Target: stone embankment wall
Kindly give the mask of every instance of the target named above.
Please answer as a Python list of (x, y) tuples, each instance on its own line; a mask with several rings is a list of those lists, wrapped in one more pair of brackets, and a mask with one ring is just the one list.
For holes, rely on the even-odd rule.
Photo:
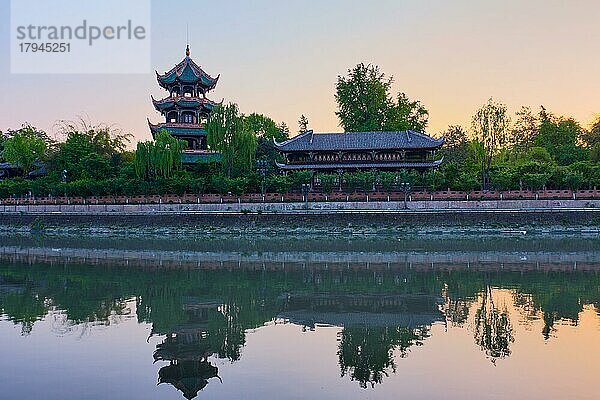
[(85, 229), (89, 231), (123, 231), (135, 233), (254, 233), (391, 233), (429, 231), (446, 232), (458, 229), (465, 232), (475, 232), (479, 230), (525, 229), (529, 232), (536, 229), (541, 231), (600, 232), (600, 200), (530, 200), (450, 201), (413, 201), (407, 203), (407, 210), (403, 201), (361, 202), (255, 203), (178, 204), (64, 205), (0, 205), (0, 228), (6, 231), (12, 231), (16, 229), (38, 231), (52, 228)]
[(412, 201), (405, 203), (401, 201), (341, 202), (245, 203), (241, 202), (233, 203), (223, 203), (127, 204), (56, 204), (0, 205), (0, 214), (53, 214), (57, 213), (70, 214), (114, 214), (133, 215), (146, 214), (151, 215), (177, 213), (323, 213), (368, 212), (440, 212), (505, 211), (516, 211), (525, 212), (535, 210), (545, 211), (576, 210), (600, 210), (600, 200), (500, 200), (468, 201), (464, 200)]

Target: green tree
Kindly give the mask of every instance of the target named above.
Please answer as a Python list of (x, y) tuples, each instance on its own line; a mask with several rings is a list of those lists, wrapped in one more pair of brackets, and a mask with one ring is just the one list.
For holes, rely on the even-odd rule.
[(534, 145), (536, 137), (539, 132), (539, 119), (533, 113), (530, 107), (522, 106), (520, 110), (516, 114), (517, 118), (515, 124), (511, 130), (511, 140), (517, 152), (521, 153), (525, 153)]
[(550, 164), (553, 163), (552, 156), (548, 152), (546, 148), (542, 147), (531, 147), (527, 152), (525, 156), (525, 161), (532, 161), (540, 163)]
[(589, 131), (582, 133), (581, 138), (586, 147), (591, 148), (596, 145), (600, 144), (600, 114), (598, 114), (590, 127)]
[(174, 172), (181, 169), (181, 154), (185, 146), (185, 142), (177, 139), (164, 130), (160, 130), (156, 135), (154, 141), (139, 142), (137, 146), (134, 165), (137, 177), (143, 179), (170, 178)]
[(597, 164), (600, 163), (600, 142), (598, 142), (593, 145), (590, 150), (590, 161)]
[(507, 113), (507, 109), (504, 104), (497, 102), (490, 98), (486, 104), (476, 111), (472, 119), (472, 125), (476, 138), (483, 144), (484, 154), (484, 161), (482, 165), (482, 180), (483, 188), (486, 189), (489, 185), (489, 173), (494, 155), (508, 142), (508, 130), (510, 121)]
[(445, 163), (455, 162), (459, 164), (464, 163), (469, 153), (469, 144), (467, 136), (467, 132), (463, 127), (456, 125), (450, 125), (443, 134), (444, 140), (444, 144), (439, 154), (441, 154), (444, 158)]
[(280, 154), (275, 148), (273, 141), (281, 142), (287, 140), (290, 131), (284, 123), (278, 126), (272, 119), (261, 114), (253, 113), (244, 118), (245, 122), (248, 129), (253, 132), (257, 139), (256, 156), (254, 157), (258, 160), (267, 160), (272, 171), (275, 167), (275, 162), (280, 158)]
[(223, 171), (228, 177), (239, 176), (252, 170), (256, 152), (257, 144), (257, 139), (252, 130), (247, 126), (244, 116), (238, 112), (238, 108), (236, 104), (231, 103), (225, 106), (220, 106), (214, 109), (211, 114), (206, 125), (206, 129), (208, 134), (208, 145), (213, 149), (221, 152)]
[(348, 77), (338, 76), (337, 81), (335, 98), (338, 105), (337, 115), (345, 131), (380, 131), (385, 130), (387, 119), (393, 105), (389, 94), (393, 80), (392, 77), (387, 78), (384, 73), (380, 72), (378, 66), (360, 64), (348, 71)]
[(540, 130), (535, 140), (535, 145), (539, 147), (544, 147), (556, 162), (560, 165), (568, 165), (574, 162), (584, 160), (588, 158), (586, 150), (577, 144), (580, 137), (583, 133), (583, 130), (577, 121), (572, 118), (558, 118), (550, 114), (542, 107), (540, 114)]
[(412, 101), (403, 93), (399, 93), (395, 102), (390, 94), (393, 77), (388, 77), (375, 66), (361, 63), (352, 69), (348, 70), (348, 77), (338, 76), (336, 86), (335, 98), (338, 105), (337, 115), (344, 130), (350, 132), (409, 130), (424, 131), (428, 120), (428, 112), (419, 101)]
[(248, 129), (253, 132), (257, 138), (263, 137), (269, 141), (275, 140), (279, 142), (286, 140), (288, 137), (289, 131), (283, 123), (280, 127), (270, 118), (261, 114), (253, 113), (245, 117), (245, 122)]
[(317, 178), (320, 182), (321, 190), (325, 193), (330, 193), (333, 191), (336, 178), (339, 175), (333, 174), (319, 174), (318, 173)]
[(312, 171), (308, 171), (296, 171), (290, 174), (290, 178), (291, 180), (292, 186), (291, 186), (293, 190), (301, 190), (303, 184), (311, 184), (312, 177), (313, 175)]
[(78, 122), (63, 122), (60, 129), (60, 134), (66, 137), (65, 141), (57, 145), (57, 151), (52, 164), (58, 172), (66, 170), (70, 181), (85, 178), (98, 178), (105, 177), (118, 166), (113, 164), (113, 160), (119, 160), (118, 155), (124, 152), (126, 146), (132, 135), (123, 133), (119, 130), (105, 125), (91, 125), (83, 121)]
[(33, 128), (29, 127), (25, 127), (12, 135), (12, 137), (6, 140), (3, 145), (3, 156), (6, 161), (17, 164), (23, 171), (24, 175), (26, 175), (33, 170), (35, 162), (43, 160), (46, 154), (47, 146), (43, 139), (34, 132)]
[(410, 100), (405, 93), (399, 93), (397, 97), (397, 102), (391, 109), (389, 113), (389, 119), (386, 126), (386, 130), (402, 131), (407, 130), (413, 130), (419, 132), (424, 132), (427, 126), (429, 114), (427, 109), (417, 100)]

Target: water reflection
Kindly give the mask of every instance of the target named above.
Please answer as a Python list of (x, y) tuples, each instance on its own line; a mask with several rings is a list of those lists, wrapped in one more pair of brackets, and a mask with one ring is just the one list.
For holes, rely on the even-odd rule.
[[(6, 246), (0, 249), (0, 307), (4, 318), (19, 326), (23, 335), (29, 335), (41, 319), (58, 309), (65, 314), (62, 324), (118, 323), (121, 316), (134, 311), (138, 322), (152, 324), (150, 336), (160, 338), (152, 357), (158, 365), (158, 384), (172, 385), (187, 399), (195, 398), (210, 382), (220, 382), (217, 360), (225, 360), (234, 363), (241, 359), (249, 331), (274, 322), (298, 325), (308, 332), (323, 326), (338, 326), (337, 349), (339, 375), (363, 388), (374, 388), (396, 373), (399, 363), (418, 346), (427, 346), (433, 324), (443, 324), (468, 330), (482, 355), (494, 363), (511, 356), (516, 339), (515, 326), (542, 318), (544, 325), (539, 334), (546, 341), (556, 335), (555, 324), (561, 320), (576, 324), (584, 307), (600, 305), (600, 253), (590, 250), (562, 254), (557, 258), (547, 251), (529, 251), (526, 259), (517, 264), (514, 252), (401, 252), (356, 253), (362, 258), (383, 261), (360, 265), (336, 259), (335, 255), (315, 254), (316, 261), (307, 260), (297, 253), (275, 254), (247, 253), (232, 261), (236, 253), (223, 252), (221, 260), (215, 252), (175, 253), (171, 250), (140, 255), (139, 250), (121, 250), (119, 257), (105, 249), (73, 248), (57, 252), (55, 248)], [(99, 256), (100, 252), (111, 253), (106, 259)], [(132, 311), (129, 300), (136, 300)], [(89, 267), (95, 253), (94, 267)]]

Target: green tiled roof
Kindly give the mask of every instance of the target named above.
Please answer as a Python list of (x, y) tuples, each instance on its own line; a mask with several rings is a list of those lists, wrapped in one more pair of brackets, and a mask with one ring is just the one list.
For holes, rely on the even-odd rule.
[(177, 136), (206, 136), (207, 132), (202, 125), (198, 125), (181, 123), (163, 123), (154, 125), (149, 122), (150, 129), (153, 135), (161, 130), (165, 130), (172, 135)]

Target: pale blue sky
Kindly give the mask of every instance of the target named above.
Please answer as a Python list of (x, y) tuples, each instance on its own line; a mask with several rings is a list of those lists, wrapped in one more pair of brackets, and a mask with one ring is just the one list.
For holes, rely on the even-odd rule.
[[(522, 104), (538, 107), (541, 103), (558, 114), (572, 115), (587, 125), (600, 110), (600, 23), (600, 3), (596, 1), (518, 0), (496, 1), (402, 0), (357, 1), (353, 0), (289, 1), (153, 1), (152, 6), (152, 68), (164, 73), (184, 56), (186, 27), (189, 23), (192, 57), (212, 75), (222, 74), (218, 85), (209, 98), (237, 102), (244, 113), (261, 112), (296, 129), (298, 116), (304, 112), (315, 131), (340, 131), (335, 113), (334, 88), (336, 77), (359, 62), (376, 63), (386, 73), (395, 76), (395, 90), (405, 91), (411, 98), (420, 99), (431, 112), (428, 133), (436, 135), (449, 124), (468, 124), (473, 110), (492, 96), (505, 102), (515, 111)], [(162, 120), (150, 103), (150, 93), (157, 99), (165, 94), (157, 85), (153, 72), (145, 75), (11, 75), (8, 56), (9, 36), (9, 0), (0, 0), (0, 73), (0, 130), (18, 127), (24, 120), (52, 132), (57, 120), (84, 117), (92, 121), (113, 124), (133, 133), (137, 139), (149, 139), (146, 117), (157, 123)]]

